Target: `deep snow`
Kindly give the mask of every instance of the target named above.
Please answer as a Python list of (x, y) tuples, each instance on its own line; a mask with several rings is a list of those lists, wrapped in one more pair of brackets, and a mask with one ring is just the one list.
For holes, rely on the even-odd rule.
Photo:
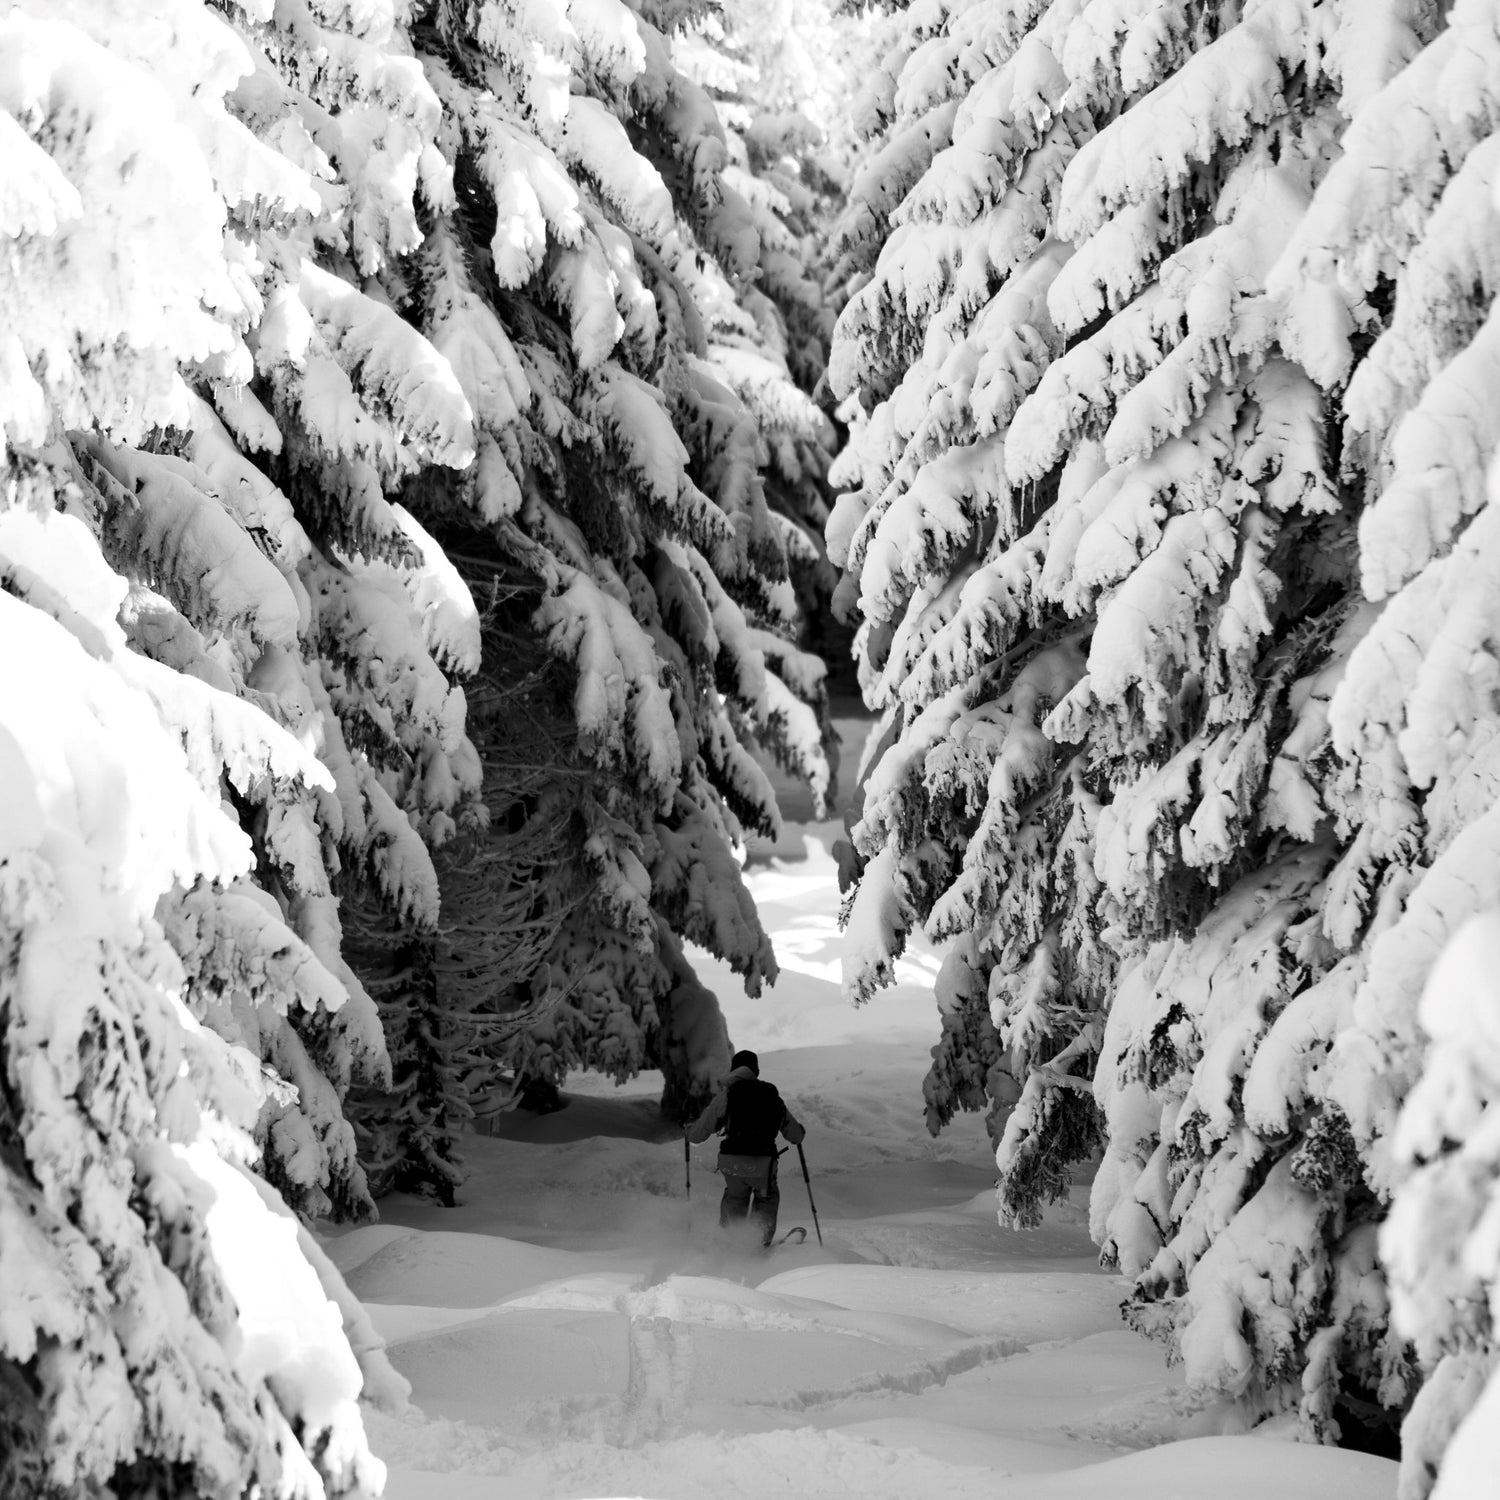
[(689, 1198), (680, 1135), (657, 1117), (655, 1074), (618, 1089), (598, 1076), (572, 1079), (564, 1111), (506, 1116), (503, 1136), (469, 1141), (470, 1178), (455, 1210), (397, 1197), (382, 1203), (382, 1222), (333, 1237), (327, 1245), (413, 1386), (413, 1409), (402, 1418), (368, 1413), (375, 1448), (389, 1464), (391, 1500), (544, 1500), (548, 1497), (984, 1497), (988, 1500), (1199, 1500), (1385, 1500), (1395, 1494), (1397, 1466), (1384, 1460), (1293, 1444), (1266, 1432), (1228, 1437), (1225, 1415), (1185, 1390), (1155, 1347), (1123, 1328), (1117, 1311), (1123, 1283), (1099, 1269), (1086, 1230), (1085, 1183), (1033, 1233), (1000, 1231), (992, 1207), (993, 1162), (980, 1120), (965, 1116), (935, 1141), (924, 1130), (920, 1083), (935, 1030), (930, 987), (937, 959), (920, 945), (901, 965), (898, 985), (856, 1015), (839, 998), (835, 824), (790, 824), (776, 848), (751, 848), (750, 880), (784, 972), (769, 998), (747, 1001), (721, 966), (699, 954), (700, 970), (722, 997), (736, 1046), (750, 1046), (808, 1128), (806, 1150), (826, 1244), (817, 1246), (795, 1153), (782, 1159), (782, 1227), (806, 1224), (809, 1242), (769, 1257), (719, 1242), (713, 1144), (693, 1149)]

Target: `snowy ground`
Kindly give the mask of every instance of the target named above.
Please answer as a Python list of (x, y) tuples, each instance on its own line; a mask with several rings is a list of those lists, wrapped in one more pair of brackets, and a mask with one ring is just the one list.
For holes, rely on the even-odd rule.
[(834, 825), (791, 824), (776, 849), (752, 850), (751, 883), (775, 941), (784, 976), (769, 998), (748, 1002), (706, 956), (700, 969), (725, 1000), (735, 1044), (759, 1050), (763, 1069), (808, 1127), (806, 1150), (826, 1244), (817, 1247), (795, 1154), (782, 1160), (782, 1227), (806, 1224), (810, 1241), (763, 1258), (718, 1241), (714, 1146), (694, 1148), (689, 1199), (680, 1136), (656, 1117), (654, 1074), (620, 1090), (598, 1077), (573, 1080), (570, 1107), (549, 1116), (511, 1115), (505, 1137), (470, 1142), (471, 1179), (456, 1210), (388, 1198), (381, 1223), (333, 1238), (329, 1247), (413, 1385), (414, 1410), (403, 1419), (370, 1414), (374, 1447), (389, 1462), (392, 1500), (544, 1500), (548, 1497), (984, 1497), (988, 1500), (1387, 1500), (1395, 1494), (1395, 1464), (1259, 1436), (1233, 1436), (1165, 1370), (1159, 1350), (1122, 1328), (1119, 1281), (1098, 1269), (1086, 1231), (1084, 1186), (1035, 1233), (1002, 1233), (992, 1216), (993, 1165), (980, 1121), (966, 1117), (934, 1142), (922, 1124), (920, 1082), (933, 1036), (931, 953), (913, 953), (897, 988), (857, 1015), (838, 998)]

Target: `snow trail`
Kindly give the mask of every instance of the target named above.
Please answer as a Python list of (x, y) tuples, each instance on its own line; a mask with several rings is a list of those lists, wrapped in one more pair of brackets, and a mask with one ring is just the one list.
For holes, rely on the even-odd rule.
[[(454, 1210), (399, 1197), (383, 1202), (383, 1222), (332, 1238), (328, 1247), (412, 1385), (414, 1409), (402, 1417), (369, 1415), (373, 1446), (391, 1467), (390, 1500), (561, 1500), (565, 1497), (908, 1497), (929, 1494), (1031, 1500), (1210, 1492), (1224, 1500), (1382, 1500), (1395, 1494), (1395, 1464), (1255, 1437), (1220, 1436), (1224, 1422), (1165, 1368), (1160, 1350), (1122, 1327), (1117, 1309), (1125, 1284), (1097, 1267), (1082, 1184), (1032, 1232), (1001, 1232), (994, 1219), (994, 1159), (980, 1119), (965, 1115), (936, 1140), (927, 1135), (920, 1105), (937, 957), (915, 942), (892, 989), (855, 1014), (839, 996), (836, 874), (829, 848), (839, 825), (788, 822), (777, 845), (752, 848), (749, 878), (785, 973), (768, 998), (748, 1002), (704, 954), (694, 960), (723, 1000), (736, 1045), (749, 1046), (810, 1131), (805, 1145), (826, 1242), (783, 1246), (767, 1257), (719, 1239), (713, 1144), (693, 1150), (691, 1201), (684, 1197), (681, 1138), (656, 1115), (657, 1074), (620, 1088), (592, 1074), (572, 1079), (563, 1111), (506, 1116), (499, 1136), (467, 1142), (471, 1176)], [(780, 1230), (811, 1221), (799, 1170), (783, 1170)]]

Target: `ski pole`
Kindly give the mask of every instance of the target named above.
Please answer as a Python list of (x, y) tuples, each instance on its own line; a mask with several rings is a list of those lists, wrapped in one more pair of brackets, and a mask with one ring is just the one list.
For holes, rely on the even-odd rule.
[(809, 1200), (810, 1209), (813, 1217), (819, 1245), (823, 1245), (818, 1215), (813, 1197), (808, 1169), (802, 1146), (798, 1142), (797, 1149)]
[(686, 1196), (690, 1201), (691, 1193), (691, 1181), (690, 1170), (691, 1166), (690, 1141), (685, 1133), (683, 1139), (684, 1146)]

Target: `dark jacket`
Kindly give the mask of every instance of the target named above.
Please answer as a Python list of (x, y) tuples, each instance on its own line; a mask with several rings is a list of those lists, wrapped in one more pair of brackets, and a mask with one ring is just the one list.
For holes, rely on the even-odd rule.
[(794, 1145), (805, 1137), (805, 1129), (786, 1107), (774, 1086), (758, 1078), (750, 1068), (741, 1067), (733, 1070), (708, 1107), (688, 1129), (688, 1139), (694, 1143), (704, 1142), (717, 1131), (725, 1132), (720, 1151), (726, 1155), (775, 1157), (777, 1133)]

